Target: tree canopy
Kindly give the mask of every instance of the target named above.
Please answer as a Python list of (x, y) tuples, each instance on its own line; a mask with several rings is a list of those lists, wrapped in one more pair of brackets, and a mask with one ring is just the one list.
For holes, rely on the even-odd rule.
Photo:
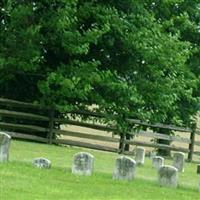
[(88, 109), (89, 106), (94, 105), (96, 110), (105, 113), (115, 115), (114, 119), (122, 127), (126, 126), (123, 117), (130, 116), (148, 121), (177, 123), (175, 124), (189, 123), (190, 117), (196, 113), (199, 100), (199, 86), (200, 62), (199, 57), (200, 51), (199, 8), (198, 0), (168, 0), (164, 1), (156, 0), (116, 0), (44, 0), (40, 1), (32, 0), (8, 0), (0, 2), (0, 94), (4, 97), (13, 98), (32, 102), (35, 101), (55, 107), (59, 111), (64, 112), (76, 109)]

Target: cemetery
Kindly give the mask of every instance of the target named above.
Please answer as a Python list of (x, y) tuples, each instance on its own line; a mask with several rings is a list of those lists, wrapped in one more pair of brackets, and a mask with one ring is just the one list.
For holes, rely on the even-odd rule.
[[(144, 155), (145, 150), (141, 151), (142, 147), (135, 151), (135, 156), (119, 156), (113, 153), (85, 149), (72, 147), (62, 147), (23, 141), (12, 140), (9, 136), (1, 132), (0, 148), (1, 164), (0, 162), (1, 192), (2, 199), (23, 199), (27, 198), (34, 199), (54, 199), (55, 195), (59, 199), (71, 198), (76, 199), (146, 199), (158, 199), (162, 197), (170, 199), (198, 199), (200, 186), (200, 176), (197, 171), (198, 165), (194, 163), (184, 163), (185, 158), (181, 152), (174, 154), (173, 159), (165, 159), (159, 156), (150, 157)], [(21, 194), (16, 191), (23, 190)], [(137, 165), (136, 158), (139, 160)], [(143, 164), (139, 163), (142, 159)], [(148, 196), (150, 192), (152, 197)]]
[(130, 200), (200, 200), (200, 0), (59, 0), (2, 0), (0, 4), (0, 163), (0, 200)]
[[(182, 138), (179, 136), (165, 136), (160, 134), (147, 131), (140, 131), (141, 136), (154, 137), (179, 142), (176, 146), (148, 143), (134, 138), (127, 140), (117, 135), (108, 134), (117, 131), (116, 127), (88, 122), (83, 122), (61, 118), (49, 118), (42, 114), (34, 114), (38, 110), (45, 113), (44, 109), (38, 105), (34, 105), (29, 103), (0, 98), (0, 105), (5, 106), (0, 111), (0, 115), (8, 118), (6, 123), (0, 122), (0, 126), (6, 131), (0, 131), (0, 158), (1, 196), (5, 199), (19, 199), (28, 198), (32, 199), (37, 198), (42, 199), (46, 198), (51, 199), (63, 199), (67, 198), (80, 199), (152, 199), (172, 199), (198, 199), (200, 192), (200, 169), (198, 159), (198, 151), (199, 141), (193, 137), (199, 131), (184, 127), (179, 127), (171, 125), (159, 124), (151, 124), (144, 122), (131, 119), (127, 120), (131, 123), (149, 127), (160, 127), (186, 133), (189, 138)], [(171, 150), (171, 157), (162, 157), (154, 149), (158, 148)], [(88, 133), (76, 132), (71, 125), (89, 128)], [(67, 130), (56, 129), (54, 125), (58, 122), (70, 125)], [(48, 122), (48, 128), (32, 124), (43, 120)], [(90, 134), (94, 131), (99, 129), (108, 132), (103, 135)], [(90, 112), (86, 113), (78, 113), (95, 117), (100, 117), (99, 114)], [(29, 131), (33, 133), (42, 132), (44, 137), (23, 133)], [(28, 107), (33, 111), (25, 113), (21, 111), (24, 107)], [(10, 121), (14, 119), (18, 119), (18, 124)], [(128, 143), (130, 146), (128, 151), (124, 148)], [(119, 144), (119, 148), (113, 148), (114, 144)], [(54, 139), (54, 133), (61, 134)], [(84, 141), (76, 141), (73, 136), (79, 139)], [(70, 140), (64, 137), (70, 135)], [(19, 190), (23, 191), (19, 197)], [(185, 146), (181, 146), (182, 142)], [(90, 144), (87, 141), (91, 140)], [(104, 145), (101, 144), (106, 141)]]

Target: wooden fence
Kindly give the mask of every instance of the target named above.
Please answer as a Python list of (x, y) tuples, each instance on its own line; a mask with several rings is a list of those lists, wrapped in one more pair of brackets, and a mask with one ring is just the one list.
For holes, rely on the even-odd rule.
[[(146, 138), (150, 138), (155, 141), (158, 139), (166, 140), (172, 142), (179, 142), (180, 146), (160, 144), (154, 142), (138, 141), (135, 136), (130, 140), (123, 137), (106, 134), (101, 135), (90, 134), (90, 132), (66, 130), (61, 130), (55, 127), (61, 124), (89, 128), (91, 132), (95, 130), (105, 131), (105, 133), (117, 133), (118, 131), (115, 126), (109, 126), (105, 124), (99, 124), (90, 122), (85, 122), (78, 120), (74, 120), (63, 117), (58, 118), (53, 110), (29, 103), (12, 100), (8, 99), (0, 98), (0, 130), (4, 131), (14, 138), (17, 138), (53, 144), (61, 144), (84, 147), (94, 149), (127, 154), (132, 154), (131, 150), (128, 152), (124, 151), (124, 146), (127, 144), (134, 146), (140, 146), (178, 151), (188, 153), (188, 161), (192, 161), (193, 157), (193, 154), (200, 155), (200, 152), (194, 150), (195, 146), (200, 146), (200, 142), (195, 140), (195, 136), (197, 133), (195, 127), (194, 129), (183, 127), (179, 127), (171, 125), (167, 125), (159, 123), (151, 124), (134, 119), (126, 119), (130, 125), (138, 125), (150, 128), (160, 128), (175, 131), (182, 133), (187, 133), (189, 137), (185, 137), (174, 135), (165, 135), (165, 134), (148, 131), (140, 131), (135, 135), (138, 135)], [(97, 117), (101, 118), (106, 117), (102, 114), (85, 111), (77, 111), (72, 114), (82, 116)], [(103, 145), (99, 142), (104, 142), (112, 145)], [(56, 134), (63, 137), (52, 137)], [(122, 144), (120, 149), (118, 148), (119, 144)], [(72, 138), (78, 138), (78, 141)], [(136, 133), (130, 133), (134, 135)], [(85, 139), (85, 142), (81, 141)]]

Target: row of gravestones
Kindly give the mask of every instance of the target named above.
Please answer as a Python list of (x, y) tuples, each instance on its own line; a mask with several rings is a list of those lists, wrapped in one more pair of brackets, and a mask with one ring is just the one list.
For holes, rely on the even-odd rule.
[[(173, 166), (168, 165), (164, 165), (164, 158), (157, 156), (152, 156), (152, 166), (157, 169), (158, 172), (159, 184), (163, 186), (177, 187), (178, 183), (178, 172), (184, 172), (184, 153), (178, 152), (174, 154)], [(143, 165), (145, 160), (145, 148), (138, 147), (135, 151), (135, 161), (131, 158), (124, 156), (117, 157), (115, 167), (113, 174), (113, 179), (120, 180), (131, 180), (134, 178), (135, 174), (136, 165)], [(74, 155), (74, 158), (72, 168), (72, 173), (82, 175), (89, 175), (93, 174), (94, 158), (90, 153), (81, 152)], [(3, 132), (0, 132), (0, 162), (8, 161), (9, 155), (9, 149), (11, 137)], [(44, 158), (37, 158), (33, 160), (34, 166), (41, 168), (51, 168), (51, 163), (48, 159)]]
[[(173, 156), (173, 163), (172, 165), (180, 172), (184, 172), (185, 154), (181, 152), (175, 152)], [(135, 151), (135, 160), (137, 164), (138, 165), (144, 165), (145, 157), (145, 149), (140, 147), (137, 147)], [(160, 167), (164, 166), (164, 158), (163, 158), (159, 156), (154, 156), (156, 155), (152, 156), (152, 161), (153, 167), (157, 169), (157, 171)]]
[[(164, 160), (163, 158), (159, 156), (155, 156), (152, 160), (152, 166), (158, 170), (158, 174), (159, 180), (160, 185), (165, 186), (173, 187), (177, 187), (178, 183), (178, 169), (173, 166), (165, 165), (164, 164)], [(136, 161), (126, 156), (120, 156), (120, 157), (116, 159), (115, 169), (114, 170), (113, 175), (113, 179), (118, 180), (130, 180), (134, 179), (136, 166), (137, 165)], [(94, 156), (89, 153), (83, 152), (79, 152), (81, 153), (76, 153), (74, 156), (72, 167), (72, 172), (73, 174), (84, 175), (88, 175), (88, 176), (92, 175), (94, 167)], [(41, 168), (49, 168), (51, 167), (51, 163), (48, 159), (44, 158), (37, 158), (33, 160), (34, 167), (35, 166)], [(183, 162), (182, 161), (179, 165), (179, 166), (183, 164)], [(182, 157), (182, 153), (178, 154), (175, 155), (181, 155)], [(183, 169), (183, 166), (180, 167)], [(141, 165), (141, 163), (138, 164)]]

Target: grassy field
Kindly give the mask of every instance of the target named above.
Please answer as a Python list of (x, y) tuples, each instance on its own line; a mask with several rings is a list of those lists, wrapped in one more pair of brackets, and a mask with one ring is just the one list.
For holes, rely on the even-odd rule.
[[(135, 180), (130, 182), (124, 181), (118, 181), (112, 180), (112, 173), (117, 155), (117, 154), (103, 152), (73, 147), (61, 147), (57, 146), (17, 141), (12, 141), (10, 155), (10, 162), (0, 164), (0, 200), (67, 200), (65, 199), (73, 200), (78, 199), (82, 200), (89, 199), (95, 199), (110, 200), (114, 199), (149, 200), (195, 200), (200, 199), (200, 194), (198, 190), (198, 186), (200, 178), (196, 173), (196, 165), (187, 163), (185, 169), (184, 173), (179, 174), (179, 186), (177, 189), (163, 188), (157, 185), (157, 175), (155, 170), (151, 166), (151, 162), (149, 158), (146, 158), (145, 165), (144, 167), (138, 167), (136, 170), (136, 176)], [(90, 177), (86, 177), (76, 176), (71, 174), (71, 166), (73, 155), (74, 153), (84, 151), (92, 153), (95, 157), (95, 173)], [(32, 159), (41, 156), (50, 159), (52, 162), (52, 168), (48, 170), (42, 170), (32, 167)], [(172, 161), (169, 160), (165, 162), (169, 165)]]

